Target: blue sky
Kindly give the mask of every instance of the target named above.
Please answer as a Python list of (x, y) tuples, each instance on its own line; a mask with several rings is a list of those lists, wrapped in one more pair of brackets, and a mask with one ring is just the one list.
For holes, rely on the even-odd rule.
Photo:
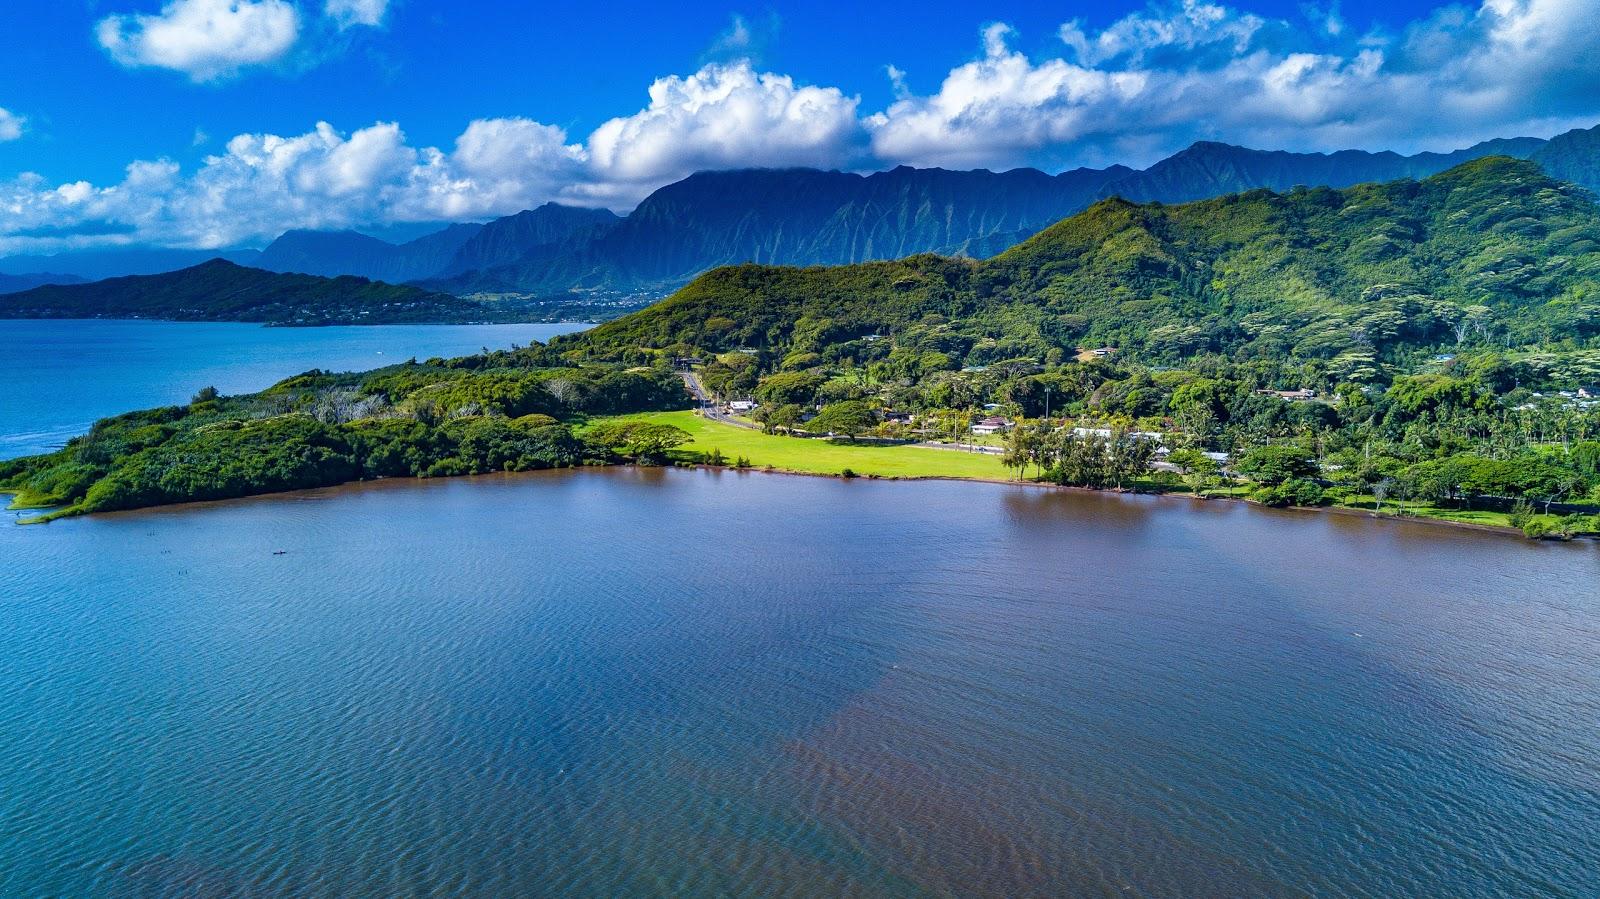
[(486, 218), (552, 199), (625, 210), (650, 190), (699, 168), (792, 164), (869, 170), (899, 164), (997, 168), (1148, 163), (1199, 138), (1286, 149), (1447, 149), (1492, 136), (1541, 134), (1600, 123), (1600, 0), (1484, 0), (1451, 6), (1411, 0), (1316, 3), (1202, 0), (1163, 2), (778, 4), (446, 2), (442, 0), (7, 0), (0, 16), (0, 254), (130, 242), (191, 246), (258, 244), (283, 229)]

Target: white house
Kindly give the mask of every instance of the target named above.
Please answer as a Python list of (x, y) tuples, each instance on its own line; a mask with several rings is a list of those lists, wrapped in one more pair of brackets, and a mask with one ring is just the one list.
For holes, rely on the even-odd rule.
[(1004, 432), (1010, 428), (1010, 422), (1002, 417), (988, 417), (971, 426), (971, 432), (978, 436), (986, 436)]
[(736, 400), (730, 402), (728, 407), (730, 412), (735, 413), (748, 413), (757, 408), (757, 403), (751, 400)]

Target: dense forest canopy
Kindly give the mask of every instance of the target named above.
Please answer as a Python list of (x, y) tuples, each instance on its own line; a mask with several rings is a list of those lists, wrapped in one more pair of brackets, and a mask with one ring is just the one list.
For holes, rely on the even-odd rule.
[(0, 462), (0, 487), (17, 492), (23, 505), (55, 508), (70, 515), (332, 485), (353, 480), (400, 476), (427, 477), (557, 468), (634, 457), (639, 434), (620, 435), (614, 442), (579, 438), (572, 425), (587, 418), (685, 406), (682, 384), (671, 371), (625, 370), (614, 366), (558, 367), (536, 346), (461, 359), (409, 363), (364, 373), (339, 374), (314, 371), (290, 378), (260, 393), (227, 398), (205, 388), (189, 404), (126, 414), (103, 420), (56, 454)]

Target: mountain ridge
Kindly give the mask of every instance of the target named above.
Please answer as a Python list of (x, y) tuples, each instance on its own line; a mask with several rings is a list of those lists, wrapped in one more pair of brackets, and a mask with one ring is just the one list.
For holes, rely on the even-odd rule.
[(0, 295), (15, 293), (46, 285), (66, 285), (83, 283), (83, 279), (70, 275), (46, 272), (29, 272), (31, 273), (12, 274), (0, 273)]
[[(807, 265), (837, 265), (930, 252), (986, 259), (1045, 227), (1106, 197), (1177, 203), (1259, 188), (1285, 190), (1299, 185), (1336, 187), (1429, 176), (1475, 158), (1498, 154), (1525, 158), (1551, 143), (1539, 138), (1493, 139), (1456, 152), (1405, 154), (1353, 150), (1319, 153), (1256, 150), (1215, 142), (1199, 142), (1141, 171), (1122, 166), (1075, 169), (1053, 175), (1029, 167), (1004, 171), (897, 168), (866, 174), (808, 169), (754, 169), (699, 172), (653, 193), (613, 229), (585, 246), (559, 254), (534, 252), (513, 264), (461, 274), (429, 285), (452, 291), (553, 292), (574, 288), (659, 291), (678, 286), (710, 267), (744, 262)], [(730, 196), (740, 201), (718, 205), (715, 198)]]
[(352, 230), (330, 232), (299, 229), (284, 233), (260, 253), (254, 267), (281, 273), (298, 273), (332, 277), (350, 275), (398, 283), (427, 277), (448, 263), (462, 247), (486, 226), (462, 222), (402, 244), (396, 244)]
[(43, 286), (16, 293), (0, 295), (0, 318), (155, 318), (178, 321), (239, 321), (278, 324), (352, 324), (483, 320), (492, 316), (493, 308), (448, 295), (351, 276), (331, 278), (305, 274), (279, 273), (241, 266), (218, 257), (198, 265), (165, 274), (123, 276), (84, 284)]

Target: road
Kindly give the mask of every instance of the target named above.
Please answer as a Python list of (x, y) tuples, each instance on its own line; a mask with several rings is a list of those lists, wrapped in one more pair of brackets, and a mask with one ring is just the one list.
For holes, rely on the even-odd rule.
[(693, 371), (686, 370), (680, 372), (686, 387), (699, 403), (698, 413), (709, 419), (733, 426), (751, 430), (762, 430), (759, 426), (747, 421), (739, 419), (723, 411), (718, 407)]

